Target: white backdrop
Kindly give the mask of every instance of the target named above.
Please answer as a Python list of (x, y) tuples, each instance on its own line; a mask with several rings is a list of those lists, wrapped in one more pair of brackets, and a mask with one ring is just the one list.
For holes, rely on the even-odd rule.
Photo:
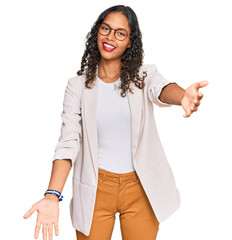
[[(61, 0), (39, 1), (13, 0), (0, 2), (1, 42), (0, 46), (1, 112), (1, 166), (0, 170), (1, 190), (1, 202), (0, 209), (2, 222), (0, 237), (6, 239), (33, 239), (37, 213), (35, 212), (29, 219), (23, 219), (23, 215), (33, 204), (41, 199), (48, 186), (52, 167), (52, 157), (60, 132), (63, 97), (68, 78), (75, 76), (80, 67), (84, 46), (85, 37), (100, 13), (108, 7), (119, 4), (127, 5), (133, 8), (137, 15), (142, 33), (145, 54), (144, 63), (156, 64), (160, 73), (166, 78), (176, 82), (185, 89), (196, 81), (208, 80), (209, 84), (200, 90), (204, 95), (198, 110), (188, 118), (183, 118), (184, 110), (180, 105), (169, 108), (160, 108), (155, 105), (155, 117), (161, 140), (181, 194), (181, 207), (160, 225), (157, 240), (168, 240), (173, 239), (184, 240), (207, 239), (216, 240), (220, 239), (227, 240), (232, 239), (231, 224), (232, 209), (231, 140), (231, 125), (232, 121), (230, 99), (232, 75), (231, 70), (232, 58), (231, 9), (229, 0), (198, 0), (110, 1), (88, 1)], [(75, 231), (71, 224), (69, 212), (69, 204), (71, 197), (71, 173), (63, 190), (64, 199), (60, 204), (59, 236), (54, 235), (54, 239), (76, 239)], [(121, 239), (119, 219), (117, 214), (112, 240)], [(42, 240), (42, 226), (38, 237)]]

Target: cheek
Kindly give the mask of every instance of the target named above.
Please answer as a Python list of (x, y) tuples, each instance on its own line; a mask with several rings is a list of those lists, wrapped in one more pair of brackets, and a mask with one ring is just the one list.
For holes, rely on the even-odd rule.
[(120, 51), (124, 52), (127, 48), (127, 45), (128, 43), (123, 42), (118, 44)]
[(97, 43), (98, 47), (100, 47), (102, 43), (102, 39), (101, 35), (98, 34), (97, 37)]
[(98, 48), (100, 48), (100, 44), (99, 40), (97, 40), (97, 44)]

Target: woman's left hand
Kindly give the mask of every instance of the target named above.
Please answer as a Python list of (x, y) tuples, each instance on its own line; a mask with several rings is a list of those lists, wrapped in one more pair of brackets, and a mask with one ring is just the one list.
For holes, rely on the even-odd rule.
[(181, 104), (184, 110), (185, 110), (185, 115), (184, 113), (183, 117), (188, 117), (193, 113), (191, 112), (196, 112), (198, 109), (199, 104), (200, 106), (200, 101), (203, 97), (203, 93), (199, 92), (198, 91), (199, 88), (204, 87), (208, 85), (208, 81), (206, 80), (198, 82), (197, 82), (193, 84), (186, 89), (182, 99), (181, 100)]

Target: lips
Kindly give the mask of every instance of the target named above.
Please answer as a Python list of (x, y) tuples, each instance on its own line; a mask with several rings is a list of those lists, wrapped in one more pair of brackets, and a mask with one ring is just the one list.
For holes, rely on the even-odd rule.
[(106, 44), (111, 46), (115, 48), (116, 48), (114, 45), (110, 44), (107, 42), (103, 42), (103, 44)]
[(115, 46), (106, 42), (103, 42), (102, 45), (103, 45), (103, 49), (108, 52), (111, 52), (115, 50), (117, 48)]

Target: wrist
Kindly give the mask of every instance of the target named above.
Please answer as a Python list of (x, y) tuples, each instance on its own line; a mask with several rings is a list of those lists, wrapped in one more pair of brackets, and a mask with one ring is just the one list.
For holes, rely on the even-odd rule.
[(44, 196), (49, 195), (53, 195), (57, 197), (58, 199), (58, 201), (62, 201), (63, 197), (61, 193), (62, 192), (60, 192), (57, 190), (48, 189), (45, 193)]
[(56, 195), (52, 194), (47, 194), (43, 197), (46, 199), (47, 199), (59, 202), (59, 199)]
[(185, 95), (185, 89), (182, 93), (182, 94), (179, 101), (180, 103), (180, 105), (182, 105), (182, 101)]

